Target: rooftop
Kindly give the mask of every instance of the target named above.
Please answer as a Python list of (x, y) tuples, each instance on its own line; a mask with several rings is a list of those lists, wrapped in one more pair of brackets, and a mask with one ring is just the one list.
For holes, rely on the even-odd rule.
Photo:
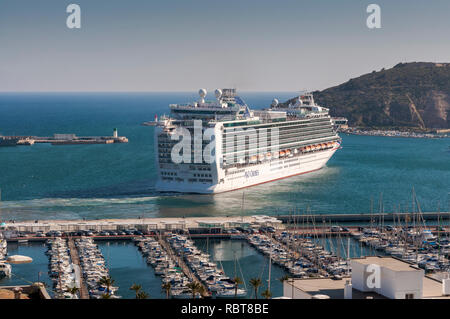
[(372, 257), (356, 258), (351, 260), (359, 263), (367, 265), (372, 264), (379, 265), (380, 267), (384, 267), (390, 269), (394, 271), (423, 271), (413, 266), (410, 264), (405, 262), (398, 259), (388, 257), (374, 256), (370, 256)]
[[(344, 299), (344, 289), (346, 281), (351, 279), (348, 277), (341, 280), (337, 280), (326, 278), (298, 279), (294, 280), (294, 287), (307, 293), (312, 296), (320, 294), (329, 296), (332, 299)], [(385, 297), (376, 293), (372, 292), (362, 292), (353, 288), (353, 292), (352, 293), (353, 299), (366, 299), (367, 297), (371, 297), (374, 299), (386, 299)], [(289, 280), (285, 282), (290, 285), (293, 283)]]
[[(319, 294), (327, 295), (332, 299), (344, 299), (344, 288), (347, 281), (352, 279), (349, 276), (340, 280), (335, 280), (327, 278), (295, 279), (294, 282), (294, 287), (312, 296)], [(408, 263), (391, 257), (377, 257), (356, 258), (351, 260), (366, 264), (376, 264), (397, 271), (423, 271)], [(450, 296), (442, 296), (442, 283), (440, 280), (427, 276), (423, 276), (423, 299), (450, 299)], [(374, 292), (362, 292), (354, 288), (353, 287), (352, 294), (353, 299), (365, 299), (370, 296), (374, 299), (387, 299), (383, 296)], [(291, 280), (284, 282), (289, 285), (293, 285)]]

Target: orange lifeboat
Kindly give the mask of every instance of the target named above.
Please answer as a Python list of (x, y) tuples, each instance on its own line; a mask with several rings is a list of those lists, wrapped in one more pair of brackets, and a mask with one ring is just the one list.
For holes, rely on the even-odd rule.
[(312, 150), (312, 147), (310, 146), (308, 146), (304, 149), (308, 152)]
[(285, 151), (286, 156), (292, 155), (291, 154), (291, 150), (289, 149)]
[(281, 157), (285, 156), (286, 152), (284, 151), (280, 151), (279, 156)]

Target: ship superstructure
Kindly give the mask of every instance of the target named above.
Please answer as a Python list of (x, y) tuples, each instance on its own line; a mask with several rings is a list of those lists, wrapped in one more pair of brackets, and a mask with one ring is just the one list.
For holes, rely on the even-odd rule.
[(170, 104), (171, 116), (164, 116), (155, 120), (155, 142), (158, 179), (156, 187), (159, 191), (197, 193), (216, 193), (230, 191), (314, 171), (323, 167), (340, 146), (340, 139), (335, 131), (327, 108), (316, 105), (312, 94), (308, 93), (299, 96), (291, 103), (280, 103), (275, 99), (269, 108), (261, 110), (252, 110), (236, 93), (235, 89), (215, 90), (215, 101), (205, 101), (206, 91), (202, 88), (199, 92), (200, 97), (198, 101), (188, 104)]

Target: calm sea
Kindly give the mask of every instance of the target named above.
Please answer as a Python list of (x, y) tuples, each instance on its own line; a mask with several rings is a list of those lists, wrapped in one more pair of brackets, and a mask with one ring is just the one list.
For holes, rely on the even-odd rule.
[[(73, 133), (80, 136), (111, 135), (114, 127), (131, 141), (127, 144), (50, 146), (45, 144), (0, 149), (0, 185), (2, 197), (0, 219), (101, 218), (166, 216), (200, 216), (274, 214), (310, 211), (316, 213), (370, 213), (372, 198), (374, 211), (379, 211), (379, 200), (382, 196), (385, 211), (392, 211), (400, 205), (401, 211), (411, 207), (413, 186), (423, 211), (449, 210), (450, 176), (450, 139), (427, 139), (393, 138), (343, 135), (343, 148), (337, 152), (324, 169), (317, 172), (239, 191), (216, 195), (176, 195), (160, 194), (154, 190), (155, 172), (153, 141), (153, 127), (140, 126), (143, 121), (152, 120), (155, 114), (161, 115), (168, 112), (168, 104), (196, 100), (196, 93), (32, 94), (2, 94), (0, 96), (0, 134), (50, 136), (56, 133)], [(267, 107), (274, 97), (284, 101), (296, 93), (243, 93), (242, 96), (250, 106), (257, 108)]]

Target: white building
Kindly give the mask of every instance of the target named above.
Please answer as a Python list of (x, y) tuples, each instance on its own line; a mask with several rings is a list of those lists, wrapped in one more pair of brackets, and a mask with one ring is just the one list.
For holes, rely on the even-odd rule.
[(363, 292), (375, 292), (390, 299), (423, 299), (423, 286), (424, 270), (412, 266), (404, 262), (393, 258), (373, 257), (367, 257), (365, 258), (355, 259), (351, 260), (352, 272), (352, 282), (353, 288)]
[(316, 278), (294, 279), (291, 278), (283, 282), (283, 297), (291, 299), (323, 299), (327, 297), (335, 299), (450, 299), (450, 279), (443, 279), (442, 281), (426, 276), (423, 270), (401, 260), (390, 257), (366, 257), (351, 260), (352, 272), (352, 276), (340, 280), (336, 280), (329, 278)]

